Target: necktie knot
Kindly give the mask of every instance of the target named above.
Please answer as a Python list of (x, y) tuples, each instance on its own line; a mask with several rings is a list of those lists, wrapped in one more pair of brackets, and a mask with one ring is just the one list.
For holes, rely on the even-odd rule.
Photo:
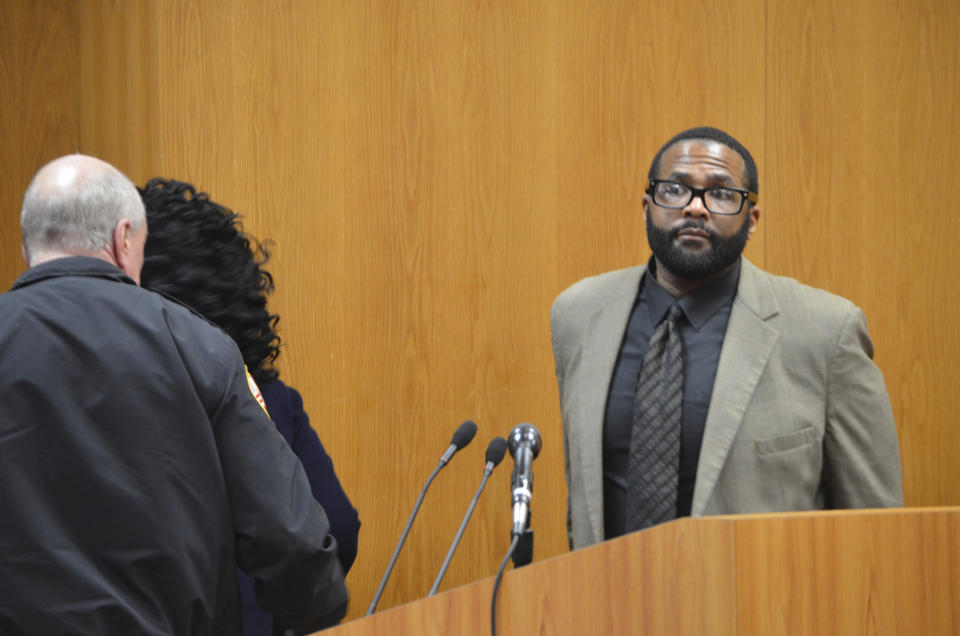
[(685, 315), (682, 308), (678, 303), (674, 303), (669, 307), (667, 319), (671, 322), (676, 323), (682, 319)]

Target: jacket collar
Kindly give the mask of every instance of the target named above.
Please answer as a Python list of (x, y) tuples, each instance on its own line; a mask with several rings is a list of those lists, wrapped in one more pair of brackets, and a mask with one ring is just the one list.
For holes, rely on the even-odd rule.
[(114, 265), (101, 259), (84, 256), (69, 256), (55, 259), (32, 267), (19, 277), (12, 287), (11, 291), (25, 287), (44, 280), (68, 276), (79, 276), (103, 278), (129, 284), (136, 285), (135, 281)]

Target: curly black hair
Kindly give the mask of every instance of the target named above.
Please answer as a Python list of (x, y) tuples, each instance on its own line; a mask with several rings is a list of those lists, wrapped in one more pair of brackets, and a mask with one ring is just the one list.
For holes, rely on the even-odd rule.
[(267, 312), (266, 297), (274, 288), (272, 275), (263, 268), (270, 255), (266, 246), (244, 232), (237, 213), (210, 200), (206, 193), (199, 192), (189, 183), (153, 177), (143, 188), (138, 188), (146, 209), (148, 232), (141, 281), (142, 287), (164, 293), (182, 302), (221, 328), (237, 343), (247, 367), (256, 382), (263, 385), (276, 380), (280, 373), (272, 366), (279, 355), (281, 340), (275, 331), (279, 316)]

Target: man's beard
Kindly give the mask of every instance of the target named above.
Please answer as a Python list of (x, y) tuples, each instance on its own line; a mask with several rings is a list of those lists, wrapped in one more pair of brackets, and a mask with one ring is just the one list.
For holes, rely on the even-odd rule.
[[(714, 231), (707, 228), (703, 222), (691, 219), (682, 225), (671, 230), (661, 230), (652, 223), (651, 215), (647, 213), (646, 226), (648, 242), (655, 257), (664, 268), (674, 275), (687, 280), (701, 280), (713, 276), (732, 264), (739, 258), (746, 244), (749, 234), (749, 219), (745, 218), (743, 225), (737, 233), (728, 237), (721, 237)], [(707, 233), (710, 248), (698, 250), (686, 250), (674, 244), (680, 231), (688, 228), (697, 228)]]

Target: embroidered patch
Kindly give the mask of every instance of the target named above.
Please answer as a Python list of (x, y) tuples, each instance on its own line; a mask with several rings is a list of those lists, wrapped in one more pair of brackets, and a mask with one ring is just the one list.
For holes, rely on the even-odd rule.
[(255, 399), (264, 411), (269, 416), (264, 400), (258, 386), (247, 368), (245, 366), (245, 371), (249, 389)]

